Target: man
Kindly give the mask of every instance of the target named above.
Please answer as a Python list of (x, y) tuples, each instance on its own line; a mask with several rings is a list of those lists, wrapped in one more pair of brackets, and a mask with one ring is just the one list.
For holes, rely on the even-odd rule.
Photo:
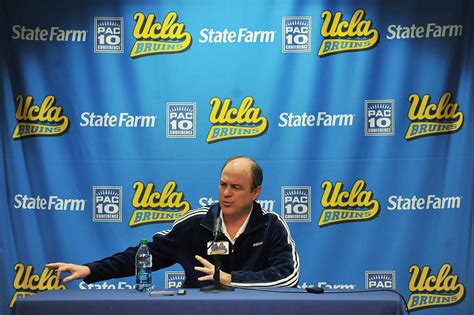
[[(223, 223), (221, 230), (230, 243), (230, 255), (223, 256), (220, 277), (221, 284), (240, 287), (251, 286), (296, 286), (299, 278), (299, 259), (287, 225), (278, 215), (266, 211), (255, 201), (262, 191), (263, 174), (259, 165), (249, 157), (239, 156), (228, 159), (222, 168), (219, 186), (219, 203), (189, 212), (174, 223), (172, 229), (154, 234), (152, 242), (148, 243), (153, 259), (153, 270), (165, 268), (179, 262), (186, 274), (185, 287), (200, 287), (212, 284), (214, 273), (214, 266), (209, 261), (207, 254), (207, 242), (212, 241), (219, 215)], [(70, 272), (70, 276), (63, 279), (64, 283), (81, 278), (87, 283), (135, 275), (135, 256), (138, 246), (101, 260), (83, 265), (56, 263), (47, 264), (48, 268), (56, 269), (59, 279), (62, 272)]]

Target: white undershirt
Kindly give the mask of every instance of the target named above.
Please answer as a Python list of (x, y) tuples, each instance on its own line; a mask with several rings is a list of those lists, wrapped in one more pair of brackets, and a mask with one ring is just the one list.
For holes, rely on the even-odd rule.
[(246, 219), (241, 226), (235, 236), (234, 239), (231, 238), (227, 231), (227, 230), (223, 216), (222, 211), (220, 213), (220, 217), (223, 223), (225, 224), (222, 224), (222, 233), (229, 239), (232, 244), (233, 245), (234, 245), (237, 238), (244, 232), (249, 220), (251, 214), (253, 210), (253, 206), (252, 204), (252, 208), (248, 215)]

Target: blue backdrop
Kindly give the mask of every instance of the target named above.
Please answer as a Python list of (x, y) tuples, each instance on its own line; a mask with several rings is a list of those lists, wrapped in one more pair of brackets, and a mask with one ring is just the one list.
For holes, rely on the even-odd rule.
[[(78, 280), (64, 286), (43, 264), (56, 261), (84, 263), (112, 254), (170, 227), (174, 220), (188, 211), (216, 201), (220, 166), (231, 155), (247, 154), (261, 163), (265, 176), (261, 203), (287, 220), (301, 258), (300, 287), (315, 286), (336, 290), (395, 288), (407, 299), (411, 310), (429, 314), (473, 314), (473, 150), (473, 37), (474, 3), (468, 0), (400, 1), (250, 1), (75, 1), (1, 1), (1, 80), (0, 223), (0, 313), (9, 313), (17, 298), (43, 290), (127, 288), (134, 284), (132, 277), (88, 285)], [(153, 274), (155, 287), (177, 287), (184, 279), (178, 265)]]

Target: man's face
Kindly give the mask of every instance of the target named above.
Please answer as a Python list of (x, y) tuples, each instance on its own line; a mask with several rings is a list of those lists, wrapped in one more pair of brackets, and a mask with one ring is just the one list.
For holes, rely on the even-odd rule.
[(258, 197), (261, 191), (261, 187), (260, 186), (251, 191), (252, 184), (251, 169), (251, 162), (246, 159), (235, 159), (225, 166), (221, 174), (219, 189), (219, 202), (224, 216), (236, 218), (248, 214), (252, 206), (253, 201)]

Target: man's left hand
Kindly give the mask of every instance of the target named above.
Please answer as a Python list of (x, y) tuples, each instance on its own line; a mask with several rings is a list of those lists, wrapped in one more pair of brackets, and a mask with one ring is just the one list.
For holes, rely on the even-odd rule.
[[(213, 281), (214, 279), (214, 265), (205, 259), (197, 255), (194, 257), (203, 265), (202, 267), (198, 266), (195, 267), (195, 270), (202, 272), (207, 275), (198, 278), (199, 281)], [(231, 283), (231, 275), (222, 271), (220, 271), (220, 282), (225, 285), (230, 285)]]

